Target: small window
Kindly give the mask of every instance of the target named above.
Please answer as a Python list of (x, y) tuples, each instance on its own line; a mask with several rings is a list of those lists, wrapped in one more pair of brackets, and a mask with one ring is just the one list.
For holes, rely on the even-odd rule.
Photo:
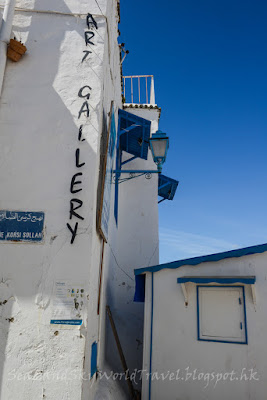
[(198, 340), (210, 341), (227, 342), (245, 344), (247, 343), (247, 332), (245, 306), (245, 300), (244, 287), (240, 286), (197, 286), (197, 306), (198, 328)]

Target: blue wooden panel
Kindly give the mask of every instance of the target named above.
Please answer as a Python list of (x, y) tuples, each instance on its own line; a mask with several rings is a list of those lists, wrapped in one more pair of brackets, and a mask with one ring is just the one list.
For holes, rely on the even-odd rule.
[(164, 199), (173, 200), (174, 197), (176, 192), (177, 186), (178, 188), (179, 181), (173, 179), (161, 174), (159, 174), (158, 187), (158, 195), (164, 198)]
[(97, 342), (93, 342), (91, 348), (91, 378), (97, 371)]
[(44, 216), (44, 212), (34, 212), (14, 211), (0, 210), (0, 241), (12, 241), (19, 242), (24, 241), (39, 242), (43, 240)]
[(145, 119), (130, 113), (123, 110), (119, 110), (119, 125), (120, 145), (120, 149), (129, 153), (139, 158), (147, 160), (149, 144), (151, 121)]

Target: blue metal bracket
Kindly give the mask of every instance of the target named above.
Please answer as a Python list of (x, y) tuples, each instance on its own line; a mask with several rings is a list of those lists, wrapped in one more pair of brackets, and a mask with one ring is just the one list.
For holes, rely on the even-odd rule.
[(158, 205), (159, 204), (164, 201), (168, 199), (164, 198), (162, 198), (162, 199), (158, 201)]
[(136, 156), (134, 156), (130, 158), (122, 162), (121, 161), (121, 166), (131, 161), (132, 161), (138, 157)]
[[(145, 176), (146, 179), (151, 179), (151, 175), (155, 173), (158, 174), (161, 172), (158, 170), (114, 170), (113, 173), (113, 182), (117, 184), (136, 178), (141, 176)], [(128, 174), (131, 176), (121, 178), (120, 175), (123, 174)]]

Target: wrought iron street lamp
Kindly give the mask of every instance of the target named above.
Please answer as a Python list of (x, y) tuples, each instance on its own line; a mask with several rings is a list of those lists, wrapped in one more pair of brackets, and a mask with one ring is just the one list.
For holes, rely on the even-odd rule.
[(163, 171), (162, 170), (162, 166), (166, 159), (167, 152), (169, 147), (169, 138), (160, 130), (159, 130), (155, 133), (151, 135), (153, 136), (149, 139), (149, 143), (153, 158), (154, 161), (157, 166), (159, 172)]

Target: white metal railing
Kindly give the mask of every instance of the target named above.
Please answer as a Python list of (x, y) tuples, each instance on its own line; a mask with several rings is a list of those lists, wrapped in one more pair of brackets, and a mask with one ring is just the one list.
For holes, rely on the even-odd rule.
[(123, 94), (125, 101), (125, 103), (129, 104), (140, 104), (155, 105), (155, 98), (154, 79), (154, 75), (134, 75), (132, 76), (123, 76)]

